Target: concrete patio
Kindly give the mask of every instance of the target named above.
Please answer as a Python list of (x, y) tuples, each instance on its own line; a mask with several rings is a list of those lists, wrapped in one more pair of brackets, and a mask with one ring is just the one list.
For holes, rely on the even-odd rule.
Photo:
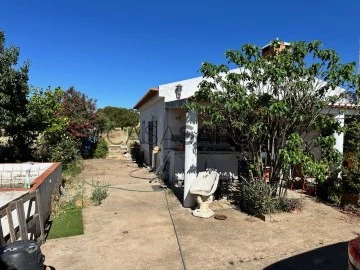
[[(187, 269), (345, 269), (347, 265), (347, 241), (360, 234), (359, 219), (342, 213), (330, 207), (306, 198), (304, 210), (300, 213), (275, 215), (273, 222), (264, 222), (233, 209), (215, 209), (215, 213), (225, 214), (229, 219), (223, 221), (212, 219), (207, 220), (193, 217), (187, 209), (183, 208), (178, 199), (171, 192), (157, 190), (158, 183), (148, 181), (154, 176), (145, 169), (139, 169), (132, 162), (119, 160), (92, 160), (84, 162), (85, 168), (80, 178), (88, 181), (97, 180), (110, 183), (113, 187), (103, 205), (99, 207), (92, 206), (83, 209), (85, 231), (84, 235), (47, 241), (41, 248), (46, 257), (46, 263), (59, 269), (184, 269), (183, 259)], [(183, 256), (182, 261), (177, 240), (165, 197), (165, 192), (168, 199), (170, 212), (174, 222)], [(148, 192), (136, 192), (123, 189), (139, 190)]]

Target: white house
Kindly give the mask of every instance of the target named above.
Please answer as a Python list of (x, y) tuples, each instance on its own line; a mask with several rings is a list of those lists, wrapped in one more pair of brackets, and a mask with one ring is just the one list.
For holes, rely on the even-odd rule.
[[(150, 165), (154, 170), (159, 169), (164, 172), (170, 182), (184, 181), (184, 207), (190, 207), (194, 205), (194, 201), (189, 192), (190, 187), (198, 172), (209, 168), (216, 169), (223, 179), (237, 178), (238, 170), (238, 157), (240, 153), (226, 132), (212, 131), (202, 125), (202, 119), (194, 112), (186, 112), (182, 107), (196, 92), (203, 76), (184, 80), (161, 85), (157, 88), (151, 88), (138, 102), (134, 107), (140, 114), (140, 148), (143, 153), (145, 162)], [(346, 100), (333, 106), (326, 112), (332, 114), (343, 126), (345, 122), (345, 115), (356, 115), (356, 105)], [(336, 148), (343, 153), (344, 141), (344, 134), (335, 134), (336, 140)], [(239, 72), (238, 68), (230, 72)]]

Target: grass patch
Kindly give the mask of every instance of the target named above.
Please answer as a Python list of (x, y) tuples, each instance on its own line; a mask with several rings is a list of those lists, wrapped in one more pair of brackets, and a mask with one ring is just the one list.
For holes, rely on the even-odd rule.
[(66, 204), (62, 209), (57, 216), (53, 218), (53, 220), (48, 237), (48, 239), (51, 239), (71, 236), (84, 234), (82, 214), (82, 209), (76, 206), (71, 204)]

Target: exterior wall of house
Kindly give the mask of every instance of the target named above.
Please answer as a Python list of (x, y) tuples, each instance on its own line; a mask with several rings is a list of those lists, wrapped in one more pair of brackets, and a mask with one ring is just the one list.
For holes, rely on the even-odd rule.
[(308, 133), (307, 134), (302, 136), (303, 140), (308, 143), (310, 143), (309, 148), (310, 146), (311, 151), (310, 151), (313, 156), (318, 160), (321, 158), (321, 148), (315, 145), (313, 141), (318, 135), (319, 137), (319, 132), (315, 131), (312, 131)]
[(165, 133), (163, 137), (163, 146), (164, 150), (168, 150), (172, 149), (174, 150), (178, 148), (179, 144), (183, 144), (185, 139), (184, 136), (185, 125), (186, 121), (185, 116), (186, 118), (186, 113), (184, 109), (178, 108), (168, 108), (170, 109), (165, 109), (166, 118), (165, 129), (164, 131)]
[[(163, 98), (159, 98), (155, 97), (139, 109), (140, 115), (140, 149), (144, 155), (144, 163), (151, 165), (150, 162), (151, 156), (150, 158), (149, 135), (149, 131), (148, 127), (150, 121), (157, 121), (157, 126), (155, 130), (154, 145), (158, 146), (162, 149), (161, 143), (162, 137), (164, 130), (164, 123), (165, 113), (164, 102)], [(163, 157), (162, 150), (156, 156), (156, 168), (160, 165)]]
[[(140, 134), (141, 150), (144, 154), (145, 163), (150, 163), (150, 155), (148, 139), (148, 128), (149, 121), (157, 120), (156, 141), (155, 145), (159, 146), (161, 150), (156, 157), (156, 163), (155, 167), (158, 168), (166, 157), (170, 149), (176, 150), (183, 140), (186, 122), (186, 114), (184, 110), (180, 108), (179, 104), (187, 101), (187, 98), (193, 97), (198, 88), (199, 84), (205, 79), (202, 76), (194, 78), (165, 84), (158, 86), (158, 96), (154, 97), (139, 108), (140, 116)], [(338, 108), (328, 108), (322, 112), (336, 116), (340, 114), (350, 115), (355, 114), (355, 110), (350, 109), (342, 110)], [(321, 158), (321, 149), (314, 147), (312, 152), (316, 158)], [(336, 88), (328, 95), (331, 96), (343, 92), (343, 88)], [(309, 141), (317, 135), (316, 132), (312, 132), (303, 139)], [(177, 85), (181, 85), (182, 89), (180, 97), (176, 95), (175, 89)], [(321, 87), (325, 82), (318, 80), (314, 82), (314, 88)], [(344, 134), (338, 134), (337, 144), (342, 146), (341, 137)], [(239, 73), (241, 69), (234, 69), (229, 72)], [(267, 88), (265, 85), (262, 91), (266, 92)], [(339, 150), (341, 150), (339, 145)]]

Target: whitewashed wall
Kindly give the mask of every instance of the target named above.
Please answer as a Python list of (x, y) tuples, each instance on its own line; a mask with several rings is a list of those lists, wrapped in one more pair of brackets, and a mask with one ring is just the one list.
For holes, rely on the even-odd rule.
[(177, 136), (183, 135), (185, 134), (180, 134), (186, 123), (186, 113), (184, 109), (178, 108), (171, 108), (165, 110), (166, 118), (167, 120), (164, 127), (166, 132), (165, 136), (163, 140), (163, 147), (166, 149), (176, 149), (177, 145), (172, 135)]
[[(157, 120), (157, 141), (156, 145), (160, 147), (162, 146), (160, 144), (164, 130), (164, 99), (162, 98), (155, 97), (139, 109), (140, 115), (140, 148), (144, 155), (144, 161), (149, 164), (150, 159), (149, 150), (149, 146), (148, 142), (149, 138), (147, 133), (145, 133), (145, 142), (143, 139), (143, 124), (145, 120), (145, 129), (148, 125), (149, 121)], [(161, 163), (163, 155), (161, 150), (157, 155), (157, 160), (156, 164), (158, 165)]]

